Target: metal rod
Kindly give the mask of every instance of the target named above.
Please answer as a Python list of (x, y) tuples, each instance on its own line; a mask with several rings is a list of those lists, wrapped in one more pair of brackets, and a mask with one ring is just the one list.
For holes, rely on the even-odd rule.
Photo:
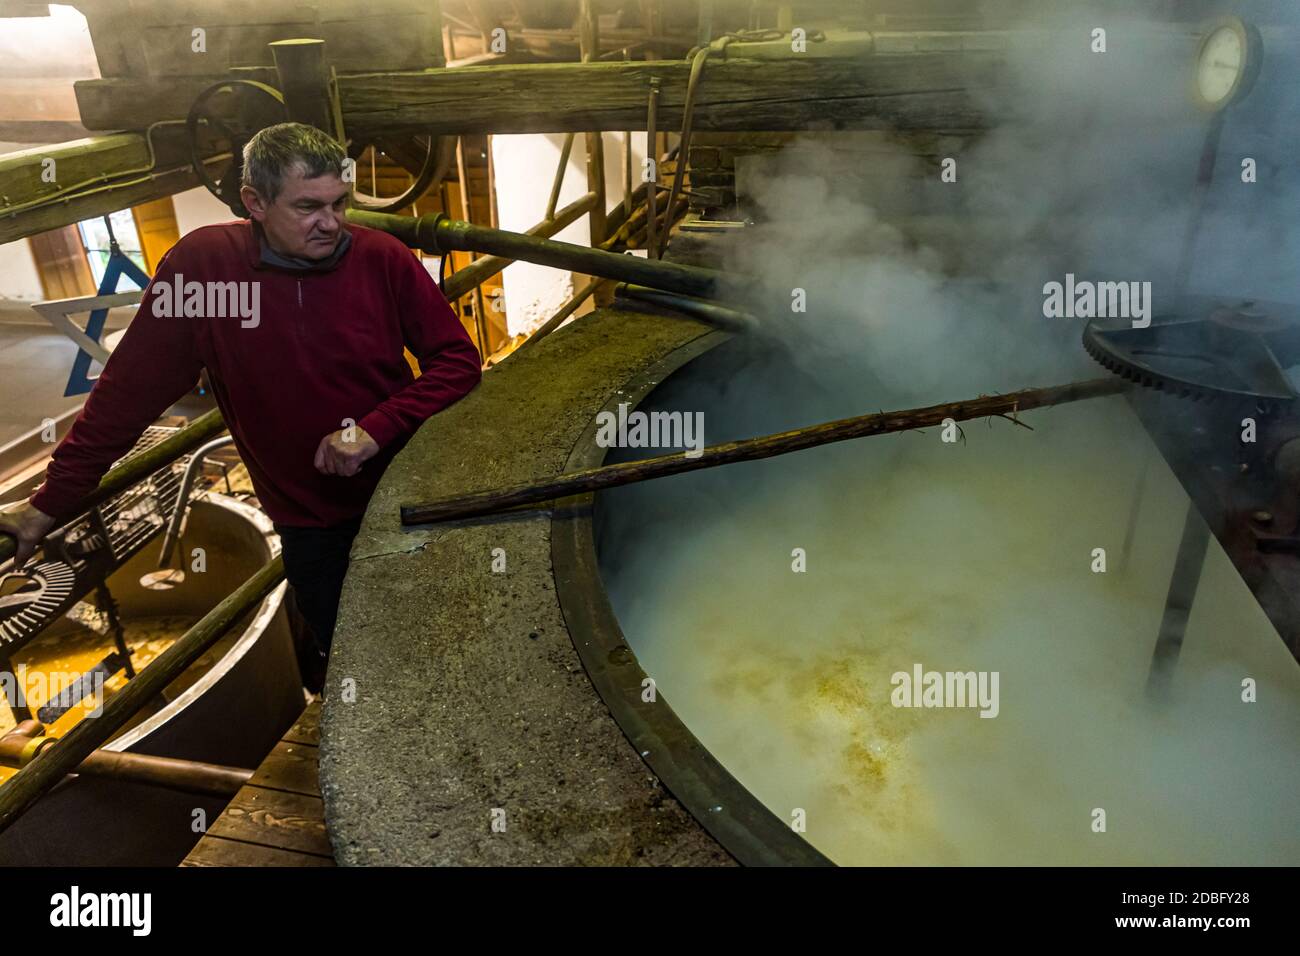
[(1210, 533), (1208, 526), (1193, 502), (1189, 502), (1188, 509), (1171, 579), (1159, 633), (1152, 657), (1146, 690), (1149, 697), (1156, 697), (1166, 692), (1177, 664), (1208, 548)]
[[(631, 130), (627, 130), (623, 132), (624, 158), (624, 199), (621, 209), (622, 220), (625, 222), (631, 215), (633, 211), (633, 189), (632, 185), (633, 171), (633, 138)], [(622, 56), (625, 62), (631, 62), (631, 51), (629, 47), (623, 47)], [(618, 224), (611, 222), (607, 222), (607, 229), (614, 230), (618, 229)]]
[(1177, 298), (1187, 294), (1194, 257), (1209, 190), (1212, 184), (1226, 112), (1221, 110), (1210, 121), (1198, 166), (1198, 173), (1192, 196), (1192, 209), (1187, 223), (1174, 282), (1174, 293)]
[(176, 505), (171, 515), (161, 548), (158, 568), (166, 568), (170, 560), (172, 549), (179, 538), (181, 525), (187, 510), (189, 493), (195, 476), (206, 454), (216, 449), (234, 443), (234, 436), (227, 435), (206, 443), (193, 454), (188, 462), (179, 487)]
[(254, 606), (281, 582), (284, 576), (283, 556), (277, 556), (214, 608), (106, 703), (99, 718), (81, 720), (68, 734), (46, 749), (0, 788), (0, 833), (4, 831), (93, 752), (110, 739), (204, 653), (218, 641)]
[(137, 676), (131, 659), (131, 651), (126, 643), (124, 629), (119, 616), (117, 603), (105, 579), (96, 584), (96, 606), (105, 616), (114, 640), (114, 644), (122, 662), (125, 675), (128, 680), (133, 679)]
[[(597, 246), (607, 237), (607, 193), (604, 154), (603, 131), (596, 130), (584, 134), (587, 155), (586, 160), (588, 190), (597, 194), (598, 200), (592, 209), (589, 217), (590, 245)], [(599, 30), (593, 0), (579, 0), (580, 58), (583, 63), (591, 63), (599, 55)]]
[(746, 440), (705, 447), (693, 458), (682, 452), (555, 476), (541, 481), (473, 492), (401, 507), (401, 524), (410, 525), (476, 517), (574, 495), (731, 463), (764, 459), (836, 442), (942, 424), (946, 420), (962, 421), (992, 416), (1004, 416), (1028, 410), (1118, 394), (1128, 389), (1128, 383), (1115, 376), (1063, 385), (901, 411), (869, 414)]

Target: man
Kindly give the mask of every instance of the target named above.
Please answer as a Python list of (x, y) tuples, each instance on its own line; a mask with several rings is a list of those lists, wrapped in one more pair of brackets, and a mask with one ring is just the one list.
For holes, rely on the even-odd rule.
[[(460, 399), (481, 380), (481, 360), (476, 348), (427, 271), (399, 240), (381, 231), (345, 224), (351, 189), (343, 179), (345, 150), (315, 127), (286, 122), (260, 131), (245, 147), (241, 196), (253, 219), (203, 227), (186, 235), (164, 256), (126, 333), (111, 355), (76, 422), (54, 453), (43, 485), (23, 507), (0, 517), (0, 529), (17, 537), (16, 568), (22, 567), (51, 528), (75, 516), (75, 505), (163, 412), (193, 388), (203, 368), (262, 505), (281, 537), (287, 577), (320, 651), (317, 659), (304, 662), (309, 686), (320, 684), (352, 544), (368, 502), (387, 464), (426, 418)], [(404, 345), (418, 359), (421, 375), (415, 378), (403, 354)]]

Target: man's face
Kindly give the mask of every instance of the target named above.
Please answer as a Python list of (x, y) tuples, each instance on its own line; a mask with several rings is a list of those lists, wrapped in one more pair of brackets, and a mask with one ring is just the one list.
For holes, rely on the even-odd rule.
[(315, 178), (304, 178), (302, 166), (295, 163), (285, 177), (280, 193), (273, 202), (267, 203), (249, 186), (242, 187), (241, 196), (253, 219), (261, 224), (272, 248), (282, 254), (311, 259), (323, 259), (333, 252), (344, 230), (350, 188), (338, 175), (330, 172)]

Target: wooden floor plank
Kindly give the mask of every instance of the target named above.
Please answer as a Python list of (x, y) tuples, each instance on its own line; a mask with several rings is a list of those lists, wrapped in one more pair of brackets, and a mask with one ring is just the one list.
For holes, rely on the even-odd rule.
[(269, 754), (183, 862), (181, 866), (334, 866), (333, 853), (326, 831), (318, 778), (319, 700), (308, 705), (300, 717)]
[(315, 797), (250, 786), (244, 786), (208, 830), (209, 834), (280, 849), (296, 850), (328, 856), (333, 852), (326, 833), (322, 799)]
[(283, 790), (307, 796), (320, 797), (318, 774), (318, 747), (281, 741), (265, 759), (249, 781), (250, 785), (271, 789)]
[(307, 706), (303, 713), (282, 739), (287, 742), (319, 746), (319, 724), (321, 705), (319, 698)]
[(331, 867), (335, 865), (333, 858), (240, 842), (219, 837), (206, 835), (180, 865), (190, 867), (236, 867), (259, 866), (290, 867)]

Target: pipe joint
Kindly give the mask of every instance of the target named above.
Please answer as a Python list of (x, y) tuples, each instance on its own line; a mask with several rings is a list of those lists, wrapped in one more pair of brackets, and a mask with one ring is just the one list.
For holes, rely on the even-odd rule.
[(37, 736), (29, 739), (23, 746), (19, 753), (18, 760), (18, 765), (20, 769), (27, 766), (45, 749), (56, 742), (58, 738), (47, 736)]

